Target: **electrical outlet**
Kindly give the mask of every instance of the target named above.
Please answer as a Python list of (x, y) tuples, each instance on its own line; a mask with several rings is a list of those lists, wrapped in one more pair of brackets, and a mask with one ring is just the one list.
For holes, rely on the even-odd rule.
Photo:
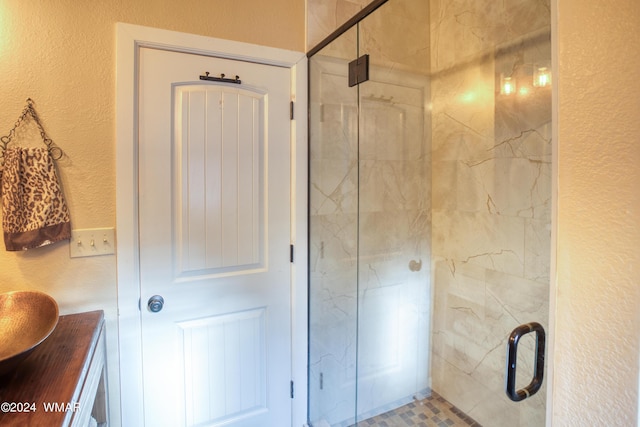
[(97, 228), (93, 229), (82, 229), (72, 230), (70, 244), (70, 258), (95, 256), (115, 254), (115, 232), (114, 228)]

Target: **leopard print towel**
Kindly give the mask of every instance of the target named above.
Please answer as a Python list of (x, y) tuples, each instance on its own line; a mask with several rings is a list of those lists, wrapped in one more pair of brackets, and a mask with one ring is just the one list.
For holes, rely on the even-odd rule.
[(71, 238), (70, 214), (62, 192), (54, 162), (46, 147), (29, 148), (13, 147), (7, 149), (4, 154), (4, 162), (1, 181), (3, 225), (5, 245), (8, 251), (16, 251), (34, 248)]

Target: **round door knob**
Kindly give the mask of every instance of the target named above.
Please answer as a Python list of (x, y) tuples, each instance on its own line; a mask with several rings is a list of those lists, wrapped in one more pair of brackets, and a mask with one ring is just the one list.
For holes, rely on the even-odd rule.
[(158, 295), (154, 295), (148, 300), (148, 304), (147, 304), (149, 312), (155, 313), (160, 312), (162, 309), (164, 304), (164, 300), (162, 296)]

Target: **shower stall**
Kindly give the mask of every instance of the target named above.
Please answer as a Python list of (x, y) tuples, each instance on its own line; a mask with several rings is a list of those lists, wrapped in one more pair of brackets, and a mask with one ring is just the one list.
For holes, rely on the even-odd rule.
[[(428, 425), (543, 426), (545, 422), (544, 337), (541, 331), (548, 326), (551, 234), (551, 91), (550, 6), (548, 0), (493, 1), (489, 0), (378, 0), (369, 5), (309, 53), (309, 408), (309, 423), (312, 427), (343, 426), (409, 425), (412, 416)], [(509, 336), (520, 326), (521, 335)]]

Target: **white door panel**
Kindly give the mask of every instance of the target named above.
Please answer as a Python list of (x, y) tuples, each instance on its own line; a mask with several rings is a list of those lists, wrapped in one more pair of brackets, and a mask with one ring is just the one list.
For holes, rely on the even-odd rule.
[[(290, 130), (289, 121), (290, 69), (142, 47), (140, 51), (139, 130), (139, 216), (145, 424), (149, 426), (171, 425), (290, 426), (291, 325), (289, 244), (290, 240)], [(198, 77), (206, 72), (239, 75), (243, 85), (200, 81)], [(162, 295), (165, 307), (155, 314), (146, 309), (147, 300), (154, 295)]]

